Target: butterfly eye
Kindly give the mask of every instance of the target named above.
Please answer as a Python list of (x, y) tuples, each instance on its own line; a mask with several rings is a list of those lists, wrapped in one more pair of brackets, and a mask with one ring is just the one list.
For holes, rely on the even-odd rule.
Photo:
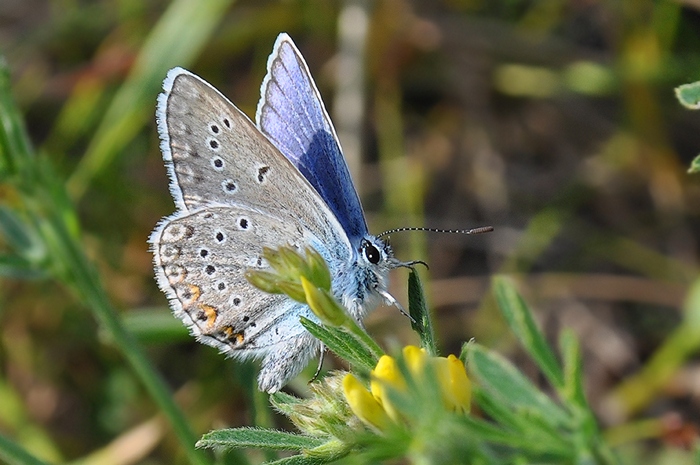
[(373, 264), (377, 264), (380, 260), (381, 255), (378, 249), (374, 245), (367, 243), (363, 250), (366, 260)]

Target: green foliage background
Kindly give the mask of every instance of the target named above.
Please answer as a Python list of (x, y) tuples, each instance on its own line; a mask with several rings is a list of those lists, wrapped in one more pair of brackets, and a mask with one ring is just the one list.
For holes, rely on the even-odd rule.
[[(391, 236), (399, 258), (426, 260), (432, 267), (424, 280), (442, 353), (457, 352), (469, 337), (508, 356), (538, 383), (533, 364), (520, 352), (488, 291), (491, 274), (516, 275), (546, 334), (554, 340), (561, 327), (571, 328), (581, 341), (588, 401), (624, 463), (691, 463), (699, 422), (697, 349), (700, 344), (700, 297), (697, 286), (700, 188), (686, 168), (700, 149), (699, 114), (684, 109), (675, 99), (672, 88), (700, 77), (700, 11), (690, 3), (636, 0), (576, 2), (559, 0), (329, 1), (46, 1), (0, 2), (0, 49), (5, 61), (0, 100), (3, 134), (0, 173), (0, 435), (46, 461), (97, 463), (203, 463), (213, 458), (190, 447), (203, 432), (227, 426), (290, 426), (269, 412), (266, 398), (254, 390), (255, 366), (232, 362), (193, 342), (169, 311), (154, 282), (145, 240), (157, 220), (173, 211), (152, 114), (161, 82), (170, 66), (185, 66), (208, 80), (251, 116), (254, 112), (268, 54), (278, 32), (288, 31), (303, 52), (339, 129), (348, 109), (333, 104), (346, 23), (351, 31), (362, 31), (357, 14), (367, 20), (360, 99), (365, 105), (361, 125), (353, 131), (362, 141), (362, 164), (354, 174), (374, 233), (399, 226), (466, 227), (493, 224), (495, 233), (473, 238), (411, 234)], [(367, 320), (368, 331), (388, 347), (418, 342), (407, 320), (394, 309), (380, 309)], [(395, 273), (393, 294), (406, 303), (405, 273)], [(288, 388), (299, 395), (306, 392), (312, 368)], [(244, 457), (232, 452), (216, 460), (238, 464)], [(266, 458), (256, 452), (245, 455), (254, 463)]]

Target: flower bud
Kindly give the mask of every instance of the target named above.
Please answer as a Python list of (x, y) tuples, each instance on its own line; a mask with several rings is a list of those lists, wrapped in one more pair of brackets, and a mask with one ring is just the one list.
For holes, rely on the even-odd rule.
[(305, 277), (301, 275), (301, 285), (305, 294), (305, 300), (313, 312), (323, 324), (335, 327), (340, 327), (346, 322), (349, 317), (346, 311), (340, 306), (328, 291), (317, 287)]

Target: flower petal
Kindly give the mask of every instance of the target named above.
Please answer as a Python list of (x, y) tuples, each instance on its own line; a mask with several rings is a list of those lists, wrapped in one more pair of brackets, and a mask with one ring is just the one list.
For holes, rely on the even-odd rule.
[(390, 425), (391, 421), (380, 404), (364, 386), (360, 381), (351, 374), (347, 374), (343, 380), (343, 390), (349, 405), (353, 412), (361, 421), (369, 426), (382, 431), (387, 429)]
[(457, 412), (466, 413), (470, 411), (471, 389), (471, 383), (467, 375), (463, 364), (455, 355), (451, 355), (446, 358), (442, 357), (436, 358), (434, 364), (441, 387), (443, 400), (447, 408)]
[(426, 350), (416, 346), (410, 345), (403, 348), (403, 355), (410, 372), (414, 378), (419, 379), (423, 374), (428, 356)]
[(400, 371), (395, 359), (384, 354), (379, 360), (374, 370), (371, 371), (370, 384), (371, 392), (375, 398), (385, 410), (391, 419), (400, 423), (400, 415), (393, 406), (387, 395), (387, 388), (402, 391), (406, 391), (406, 383)]

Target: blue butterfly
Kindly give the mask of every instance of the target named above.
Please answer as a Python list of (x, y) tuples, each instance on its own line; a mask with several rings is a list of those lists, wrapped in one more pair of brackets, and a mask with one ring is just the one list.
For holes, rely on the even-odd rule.
[(387, 290), (389, 269), (407, 265), (394, 258), (389, 244), (369, 233), (359, 197), (353, 184), (333, 126), (304, 59), (288, 35), (280, 34), (269, 59), (254, 124), (234, 105), (202, 79), (180, 68), (172, 69), (165, 78), (156, 113), (164, 161), (170, 178), (170, 188), (178, 211), (161, 221), (150, 237), (157, 279), (173, 310), (199, 340), (233, 357), (263, 359), (258, 380), (260, 390), (276, 392), (321, 351), (321, 343), (300, 325), (299, 316), (316, 320), (308, 307), (282, 295), (269, 295), (251, 286), (244, 277), (245, 270), (270, 268), (261, 255), (264, 247), (313, 247), (324, 257), (331, 271), (333, 293), (358, 321), (381, 303), (400, 306)]

